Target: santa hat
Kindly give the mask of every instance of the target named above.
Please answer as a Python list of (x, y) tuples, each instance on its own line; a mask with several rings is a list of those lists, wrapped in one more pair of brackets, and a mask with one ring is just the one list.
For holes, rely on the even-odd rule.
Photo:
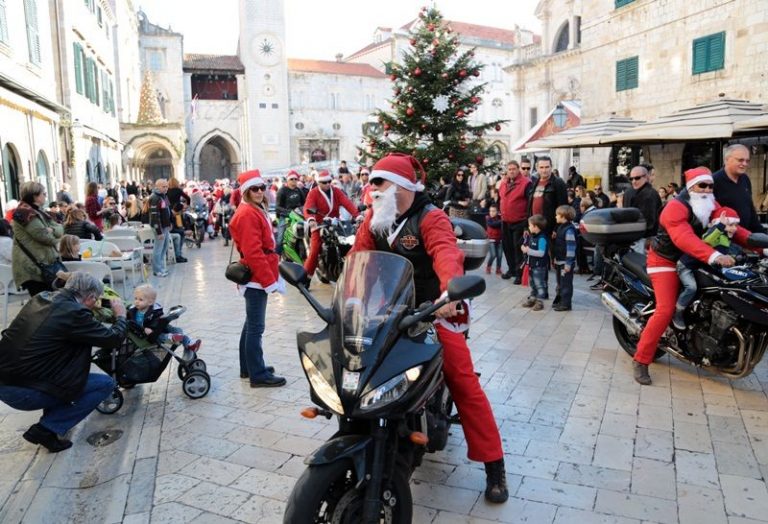
[(695, 185), (702, 182), (713, 183), (713, 178), (710, 170), (705, 167), (698, 167), (685, 171), (684, 173), (686, 188), (690, 190)]
[(328, 170), (322, 170), (317, 174), (316, 178), (316, 182), (329, 182), (332, 180), (332, 176)]
[(740, 218), (738, 214), (734, 209), (727, 207), (721, 207), (713, 212), (711, 217), (714, 224), (723, 223), (721, 224), (728, 225), (737, 224), (740, 222)]
[(287, 173), (286, 178), (288, 180), (297, 180), (299, 179), (299, 175), (295, 170), (291, 170)]
[(241, 173), (238, 177), (238, 182), (240, 185), (240, 189), (242, 193), (247, 192), (250, 187), (258, 185), (266, 186), (266, 181), (262, 178), (259, 170), (255, 169), (255, 170), (246, 171)]
[[(426, 175), (420, 163), (412, 156), (401, 153), (390, 153), (375, 164), (369, 176), (369, 180), (382, 179), (387, 180), (410, 191), (419, 192), (424, 190), (424, 186), (423, 182)], [(417, 181), (415, 168), (418, 168), (421, 173), (421, 181)]]

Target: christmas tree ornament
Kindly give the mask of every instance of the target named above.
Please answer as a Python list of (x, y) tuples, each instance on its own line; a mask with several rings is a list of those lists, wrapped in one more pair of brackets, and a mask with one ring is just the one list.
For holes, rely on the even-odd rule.
[(398, 77), (395, 73), (392, 73), (390, 77), (390, 78), (392, 81), (396, 81)]
[(459, 71), (459, 77), (463, 78), (467, 76), (467, 71), (464, 69), (463, 69)]
[(449, 77), (449, 76), (447, 72), (444, 72), (441, 74), (441, 78), (446, 79)]
[(410, 45), (413, 46), (415, 46), (417, 42), (415, 38), (412, 38), (410, 41)]
[(473, 75), (473, 76), (478, 77), (480, 76), (480, 72), (478, 69), (474, 70)]
[(501, 125), (497, 124), (496, 123), (495, 130), (497, 131), (501, 131)]
[(449, 153), (448, 156), (449, 159), (453, 160), (455, 157), (454, 153)]
[(434, 98), (433, 101), (432, 106), (434, 110), (440, 113), (444, 113), (449, 107), (449, 99), (445, 94), (441, 94)]
[(430, 23), (427, 28), (429, 32), (434, 32), (435, 28), (435, 25)]
[(465, 116), (465, 112), (463, 110), (459, 110), (456, 112), (456, 116), (460, 118), (463, 118)]
[(473, 104), (477, 104), (481, 101), (480, 100), (477, 96), (473, 96), (471, 99), (471, 100)]
[(386, 123), (383, 126), (383, 128), (385, 131), (390, 129), (390, 125)]
[(482, 164), (484, 161), (484, 157), (481, 155), (476, 156), (476, 159), (475, 159), (478, 164)]
[(415, 111), (412, 107), (408, 107), (406, 110), (406, 115), (409, 116), (409, 117), (414, 115)]
[(422, 72), (422, 70), (418, 67), (416, 67), (413, 71), (413, 75), (417, 77), (421, 76)]

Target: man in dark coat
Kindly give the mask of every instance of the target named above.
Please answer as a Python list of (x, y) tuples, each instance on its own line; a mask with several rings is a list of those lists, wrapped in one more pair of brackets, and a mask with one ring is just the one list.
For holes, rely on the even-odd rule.
[(750, 151), (745, 145), (735, 144), (726, 148), (724, 152), (724, 167), (713, 174), (715, 198), (721, 206), (733, 208), (739, 215), (741, 225), (749, 231), (762, 233), (766, 232), (759, 220), (752, 198), (752, 188), (750, 179), (747, 171), (749, 166), (750, 158)]
[(624, 194), (623, 207), (634, 207), (640, 210), (646, 222), (646, 231), (643, 238), (633, 245), (633, 249), (641, 254), (645, 253), (646, 244), (656, 235), (658, 231), (659, 217), (662, 205), (658, 192), (654, 190), (649, 180), (649, 172), (644, 166), (635, 166), (630, 172), (629, 177), (632, 187)]
[(544, 216), (547, 221), (545, 232), (549, 239), (556, 226), (555, 217), (557, 207), (568, 204), (567, 197), (567, 187), (564, 181), (560, 178), (552, 176), (552, 162), (548, 156), (542, 156), (537, 159), (536, 167), (537, 173), (531, 180), (528, 199), (528, 217), (539, 214)]

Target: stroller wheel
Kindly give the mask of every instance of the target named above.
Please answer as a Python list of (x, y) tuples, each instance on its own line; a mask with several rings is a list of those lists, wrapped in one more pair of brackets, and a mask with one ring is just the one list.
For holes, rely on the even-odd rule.
[(207, 395), (210, 389), (210, 377), (206, 372), (200, 371), (191, 371), (184, 380), (182, 385), (184, 393), (189, 397), (193, 399), (198, 399)]
[(190, 370), (189, 369), (186, 365), (180, 362), (179, 362), (178, 366), (177, 371), (178, 376), (181, 381), (184, 381)]
[(207, 366), (204, 360), (200, 359), (196, 359), (189, 363), (188, 368), (192, 371), (198, 371), (207, 372)]
[(103, 414), (114, 414), (121, 408), (124, 402), (124, 398), (122, 392), (118, 388), (114, 388), (110, 396), (103, 400), (96, 408), (97, 411)]

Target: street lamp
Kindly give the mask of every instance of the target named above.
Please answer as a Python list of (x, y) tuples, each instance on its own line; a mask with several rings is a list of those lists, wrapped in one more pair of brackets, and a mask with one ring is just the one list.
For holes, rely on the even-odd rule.
[(565, 108), (562, 103), (558, 103), (553, 114), (554, 123), (556, 128), (562, 128), (565, 126), (567, 119), (567, 112)]

